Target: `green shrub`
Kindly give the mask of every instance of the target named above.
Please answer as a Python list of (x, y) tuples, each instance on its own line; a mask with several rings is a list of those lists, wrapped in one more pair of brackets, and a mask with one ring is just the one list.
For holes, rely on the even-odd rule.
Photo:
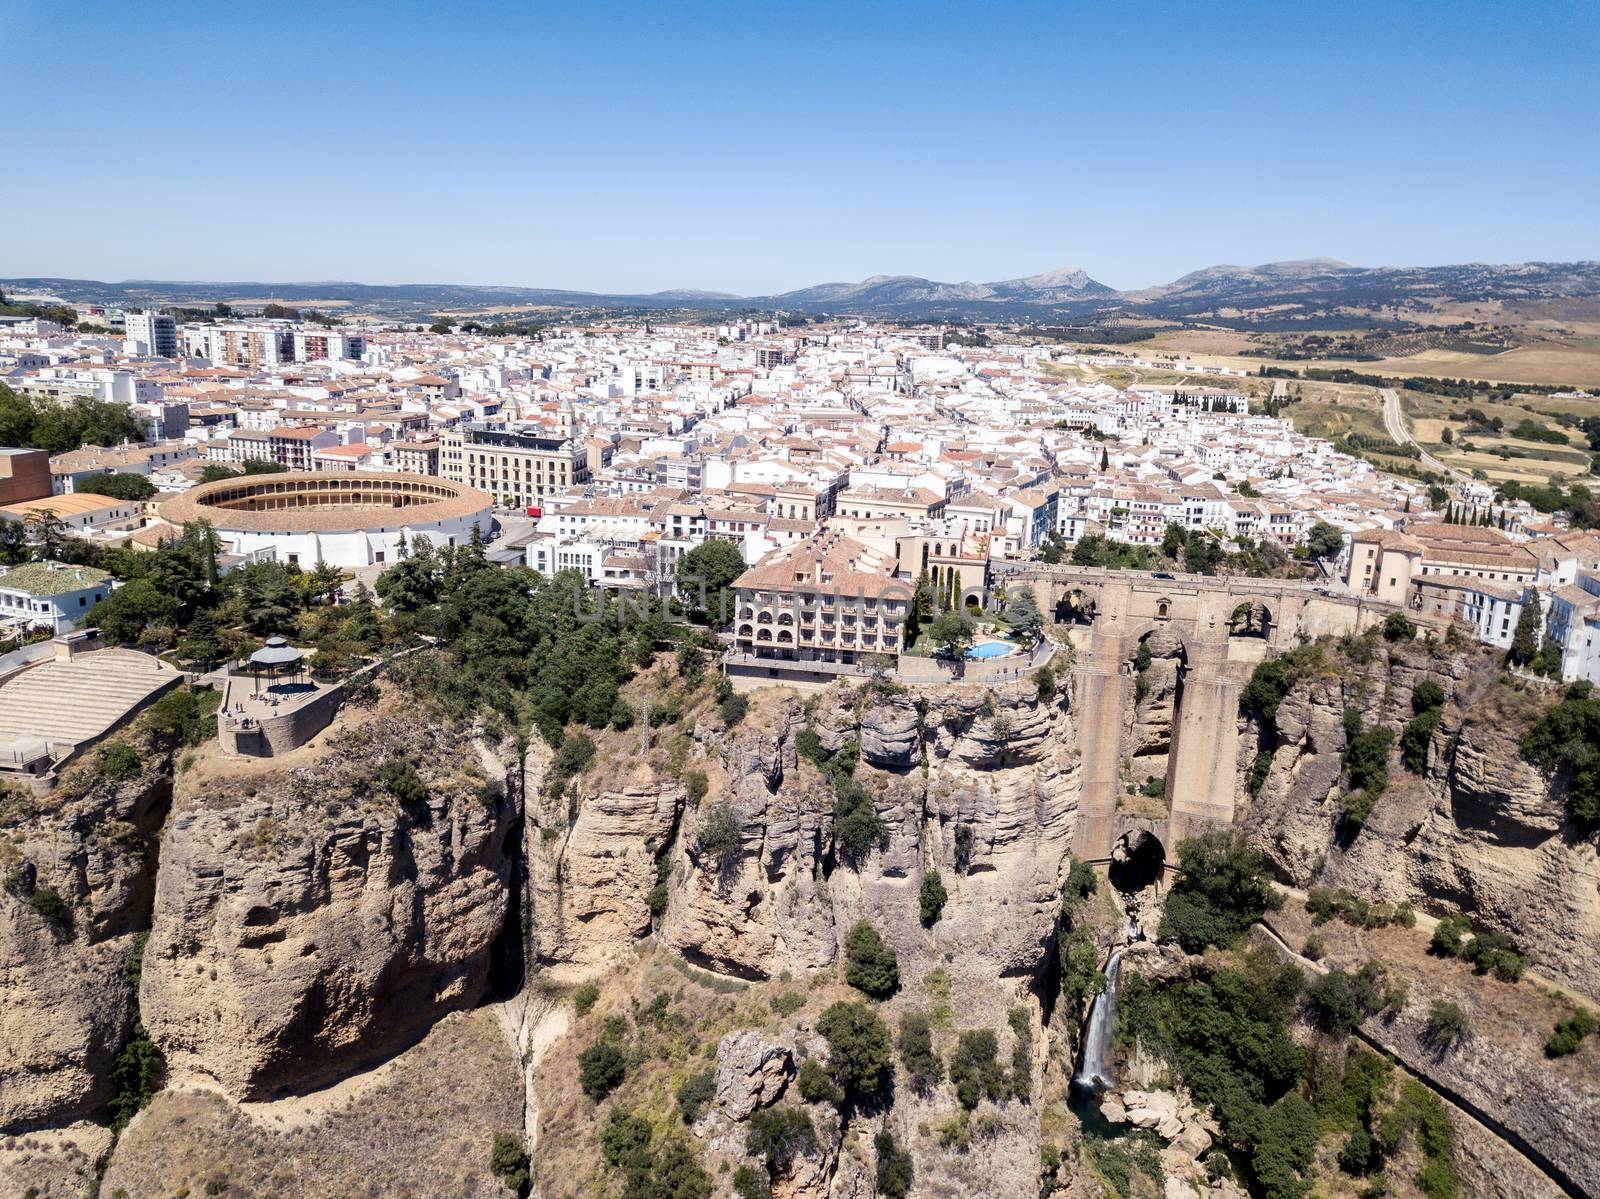
[(1305, 938), (1302, 952), (1304, 957), (1313, 961), (1318, 961), (1325, 955), (1326, 947), (1324, 939), (1320, 934), (1313, 932)]
[(820, 769), (826, 769), (830, 763), (830, 755), (823, 747), (819, 736), (811, 726), (807, 725), (796, 735), (795, 744), (797, 757), (810, 761)]
[(948, 898), (948, 894), (938, 870), (932, 870), (925, 874), (919, 888), (919, 902), (921, 923), (925, 926), (931, 926), (938, 922)]
[(714, 1071), (704, 1070), (690, 1075), (684, 1079), (675, 1092), (676, 1103), (685, 1125), (693, 1125), (716, 1094), (716, 1087)]
[(379, 769), (379, 780), (402, 807), (411, 808), (426, 805), (430, 795), (428, 787), (415, 768), (409, 761), (389, 757)]
[(66, 926), (71, 921), (71, 909), (59, 892), (49, 887), (37, 887), (29, 897), (29, 903), (33, 911), (48, 924), (58, 927)]
[(622, 1049), (609, 1038), (602, 1038), (581, 1052), (578, 1059), (580, 1070), (580, 1087), (591, 1100), (598, 1103), (613, 1091), (623, 1080), (626, 1070), (626, 1056)]
[(1470, 1019), (1460, 1006), (1449, 1000), (1436, 999), (1430, 1004), (1425, 1031), (1425, 1036), (1428, 1041), (1441, 1047), (1449, 1047), (1471, 1030)]
[(1402, 733), (1400, 744), (1402, 762), (1410, 772), (1420, 775), (1426, 770), (1429, 745), (1440, 720), (1441, 714), (1438, 708), (1421, 713), (1408, 722)]
[(1069, 868), (1066, 883), (1063, 889), (1063, 907), (1071, 906), (1074, 910), (1084, 900), (1096, 893), (1098, 886), (1098, 878), (1092, 865), (1074, 856), (1069, 859)]
[(835, 1080), (849, 1096), (867, 1095), (879, 1090), (892, 1068), (892, 1058), (889, 1032), (877, 1014), (863, 1003), (842, 1001), (827, 1008), (818, 1020), (817, 1030), (829, 1043), (829, 1068)]
[(577, 987), (573, 993), (573, 1001), (576, 1014), (580, 1017), (587, 1015), (598, 1000), (600, 992), (598, 986), (592, 983), (586, 983)]
[(127, 781), (137, 776), (141, 767), (139, 756), (131, 746), (120, 740), (113, 740), (101, 748), (95, 759), (95, 772), (100, 778), (113, 782)]
[(1390, 614), (1383, 623), (1383, 635), (1386, 640), (1393, 642), (1413, 640), (1416, 634), (1416, 624), (1402, 613), (1396, 612)]
[(1249, 846), (1238, 830), (1208, 829), (1197, 837), (1187, 839), (1178, 846), (1180, 872), (1169, 893), (1159, 935), (1176, 939), (1187, 952), (1199, 953), (1209, 946), (1231, 947), (1264, 912), (1281, 908), (1284, 899), (1272, 888), (1272, 876), (1265, 858)]
[(743, 834), (741, 825), (732, 808), (727, 803), (718, 803), (711, 806), (700, 818), (695, 833), (697, 854), (712, 864), (717, 873), (722, 874), (730, 870), (737, 863), (742, 847)]
[(1362, 727), (1359, 712), (1354, 708), (1348, 708), (1345, 714), (1347, 741), (1343, 756), (1343, 765), (1353, 792), (1345, 797), (1341, 808), (1347, 827), (1358, 830), (1363, 826), (1388, 783), (1388, 755), (1394, 739), (1392, 731), (1382, 726)]
[(703, 770), (695, 769), (686, 772), (683, 776), (687, 804), (691, 807), (698, 807), (708, 792), (709, 784), (707, 776)]
[(598, 1137), (603, 1160), (613, 1168), (623, 1168), (647, 1158), (653, 1135), (653, 1129), (648, 1119), (634, 1115), (625, 1108), (616, 1107), (611, 1112)]
[(790, 990), (781, 992), (773, 996), (770, 1001), (770, 1006), (774, 1013), (781, 1017), (786, 1017), (800, 1010), (805, 1004), (805, 996), (797, 991)]
[(1075, 1005), (1100, 993), (1105, 988), (1106, 980), (1100, 966), (1100, 953), (1092, 931), (1087, 927), (1073, 927), (1059, 937), (1058, 947), (1063, 995)]
[(844, 861), (857, 868), (875, 847), (879, 847), (884, 841), (885, 831), (870, 795), (860, 783), (849, 775), (835, 772), (834, 840)]
[(1013, 1033), (1011, 1092), (1014, 1097), (1024, 1101), (1031, 1098), (1032, 1070), (1032, 1032), (1030, 1019), (1027, 1010), (1021, 1006), (1008, 1011), (1008, 1021)]
[(1441, 918), (1437, 923), (1431, 935), (1429, 949), (1437, 956), (1460, 957), (1464, 948), (1464, 938), (1471, 926), (1468, 917), (1459, 914)]
[(1420, 683), (1413, 689), (1412, 700), (1413, 715), (1418, 715), (1442, 708), (1446, 701), (1446, 696), (1441, 684), (1429, 678)]
[(931, 1094), (943, 1079), (943, 1065), (933, 1045), (931, 1022), (925, 1013), (912, 1009), (901, 1014), (896, 1045), (901, 1062), (907, 1073), (912, 1090), (918, 1095), (925, 1097)]
[(617, 731), (625, 731), (633, 726), (636, 716), (634, 708), (623, 698), (619, 696), (612, 708), (609, 720), (611, 727)]
[(996, 1102), (1003, 1101), (1008, 1091), (1006, 1074), (998, 1060), (998, 1037), (990, 1028), (962, 1031), (949, 1063), (949, 1075), (961, 1105), (970, 1111), (985, 1097)]
[(782, 1106), (755, 1110), (749, 1117), (746, 1138), (746, 1150), (751, 1156), (765, 1159), (770, 1175), (783, 1173), (796, 1157), (806, 1154), (814, 1154), (819, 1147), (810, 1115), (801, 1108)]
[(1510, 937), (1497, 932), (1483, 931), (1476, 933), (1461, 951), (1461, 956), (1466, 960), (1473, 963), (1478, 973), (1490, 973), (1503, 981), (1516, 981), (1521, 978), (1525, 968), (1525, 958), (1516, 949)]
[(1546, 712), (1522, 739), (1520, 750), (1524, 759), (1548, 774), (1564, 778), (1569, 813), (1581, 831), (1589, 831), (1600, 825), (1600, 696), (1595, 696), (1586, 680), (1569, 686), (1561, 702)]
[(809, 1057), (802, 1062), (797, 1074), (797, 1088), (802, 1100), (808, 1103), (825, 1103), (837, 1106), (844, 1101), (844, 1092), (817, 1058)]
[(1577, 1052), (1585, 1038), (1600, 1031), (1600, 1022), (1591, 1010), (1579, 1008), (1571, 1015), (1558, 1022), (1543, 1049), (1549, 1057), (1567, 1056)]
[(552, 760), (548, 785), (551, 794), (560, 794), (569, 780), (581, 774), (592, 763), (596, 750), (594, 743), (585, 733), (578, 733), (563, 739)]
[(519, 1195), (525, 1193), (530, 1184), (530, 1158), (520, 1138), (510, 1132), (497, 1132), (494, 1136), (490, 1152), (490, 1170), (508, 1189)]
[(1338, 1163), (1341, 1170), (1352, 1175), (1361, 1176), (1371, 1173), (1380, 1160), (1377, 1144), (1364, 1126), (1358, 1125), (1345, 1142), (1338, 1155)]
[(742, 1199), (772, 1199), (771, 1181), (763, 1171), (758, 1171), (747, 1164), (741, 1164), (734, 1173), (732, 1182), (734, 1193)]
[(878, 1194), (890, 1199), (904, 1199), (909, 1194), (914, 1177), (914, 1164), (910, 1153), (898, 1147), (891, 1132), (885, 1130), (879, 1132), (874, 1139), (876, 1162), (876, 1189)]
[(848, 984), (875, 999), (884, 999), (893, 994), (899, 985), (897, 957), (870, 922), (860, 919), (850, 929), (845, 942), (846, 966), (845, 977)]
[(1053, 698), (1057, 685), (1056, 675), (1050, 665), (1046, 664), (1037, 670), (1033, 677), (1036, 686), (1038, 697), (1041, 701), (1047, 702)]
[(742, 721), (748, 712), (749, 700), (743, 693), (732, 693), (723, 698), (719, 704), (719, 711), (726, 726), (731, 729)]

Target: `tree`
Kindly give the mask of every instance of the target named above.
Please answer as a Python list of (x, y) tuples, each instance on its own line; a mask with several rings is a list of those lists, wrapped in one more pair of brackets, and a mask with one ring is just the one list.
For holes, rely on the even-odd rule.
[(734, 600), (731, 586), (744, 572), (746, 567), (738, 548), (730, 542), (711, 538), (679, 557), (676, 574), (678, 592), (690, 606), (695, 618), (719, 627), (733, 618)]
[(1471, 1030), (1470, 1019), (1459, 1005), (1451, 1001), (1435, 998), (1430, 1004), (1424, 1038), (1432, 1044), (1442, 1047), (1449, 1047)]
[(964, 1031), (959, 1035), (957, 1045), (950, 1058), (949, 1075), (961, 1105), (970, 1111), (985, 1097), (996, 1102), (1003, 1100), (1008, 1092), (1006, 1073), (998, 1058), (998, 1037), (992, 1029), (973, 1029)]
[(1197, 954), (1209, 946), (1231, 947), (1264, 912), (1281, 908), (1284, 899), (1273, 889), (1271, 870), (1265, 858), (1249, 846), (1241, 832), (1229, 829), (1208, 829), (1198, 836), (1184, 840), (1178, 847), (1180, 873), (1169, 894), (1159, 935), (1176, 938), (1186, 951)]
[(1035, 596), (1031, 588), (1023, 585), (1009, 600), (1005, 612), (1005, 620), (1015, 635), (1026, 645), (1031, 646), (1037, 642), (1042, 633), (1044, 621)]
[(942, 877), (936, 869), (925, 874), (919, 888), (919, 904), (922, 925), (930, 927), (938, 922), (948, 898), (948, 893), (942, 882)]
[(953, 660), (960, 660), (973, 641), (974, 625), (970, 617), (960, 611), (948, 611), (937, 616), (928, 627), (928, 635), (941, 654)]
[(751, 1156), (765, 1159), (770, 1176), (786, 1171), (796, 1157), (817, 1152), (818, 1146), (816, 1134), (809, 1113), (795, 1107), (772, 1107), (756, 1109), (747, 1120), (746, 1150)]
[(600, 1102), (622, 1082), (626, 1071), (626, 1054), (610, 1038), (602, 1038), (580, 1053), (578, 1059), (580, 1071), (580, 1087), (596, 1103)]
[(1564, 776), (1569, 813), (1580, 829), (1586, 832), (1600, 825), (1600, 698), (1595, 697), (1588, 682), (1580, 681), (1569, 686), (1562, 701), (1546, 712), (1521, 741), (1520, 751), (1523, 758), (1547, 774)]
[(1392, 642), (1409, 641), (1415, 639), (1417, 625), (1402, 612), (1393, 612), (1386, 617), (1382, 627), (1384, 639)]
[(926, 1014), (917, 1010), (908, 1010), (901, 1015), (896, 1045), (902, 1064), (907, 1072), (913, 1091), (920, 1096), (930, 1095), (943, 1078), (943, 1065), (933, 1044), (931, 1022)]
[(888, 1029), (872, 1009), (859, 1002), (842, 1001), (829, 1006), (818, 1019), (817, 1030), (829, 1043), (829, 1069), (848, 1097), (868, 1095), (878, 1090), (892, 1069), (892, 1053)]
[(724, 876), (737, 864), (742, 847), (742, 829), (737, 816), (727, 803), (716, 803), (701, 816), (695, 835), (697, 855), (712, 863), (718, 876)]
[(490, 1171), (506, 1188), (519, 1195), (525, 1193), (530, 1184), (530, 1157), (521, 1139), (511, 1132), (497, 1132), (493, 1138), (490, 1154)]
[(238, 568), (228, 577), (230, 588), (244, 603), (248, 623), (254, 632), (264, 636), (276, 634), (292, 634), (295, 630), (295, 620), (303, 605), (303, 595), (296, 581), (297, 570), (277, 561), (261, 561)]
[(677, 1089), (675, 1098), (685, 1125), (693, 1125), (714, 1097), (716, 1092), (715, 1073), (710, 1070), (704, 1070), (687, 1076)]
[(1109, 458), (1107, 449), (1103, 447), (1100, 464), (1100, 471), (1103, 473), (1109, 470)]
[(40, 560), (60, 559), (65, 539), (68, 535), (67, 527), (52, 509), (46, 508), (29, 514), (24, 521), (25, 538), (35, 559)]
[(114, 642), (133, 644), (140, 642), (146, 628), (157, 626), (171, 626), (177, 622), (178, 604), (171, 596), (164, 594), (148, 579), (135, 579), (116, 589), (92, 608), (87, 618), (90, 625), (99, 627), (103, 635)]
[(1540, 648), (1543, 627), (1542, 604), (1538, 591), (1533, 590), (1523, 605), (1516, 623), (1508, 656), (1513, 665), (1526, 666), (1532, 663)]
[(801, 1064), (796, 1077), (797, 1088), (802, 1099), (808, 1103), (825, 1103), (837, 1106), (845, 1100), (843, 1091), (817, 1057), (808, 1057)]
[(145, 476), (107, 472), (79, 481), (74, 486), (75, 493), (100, 495), (128, 501), (144, 501), (155, 495), (157, 491)]
[(856, 922), (847, 934), (845, 946), (847, 983), (875, 999), (883, 999), (893, 994), (899, 985), (897, 955), (883, 940), (871, 923), (863, 919)]
[(1307, 535), (1305, 545), (1310, 556), (1320, 559), (1330, 557), (1340, 552), (1344, 543), (1344, 535), (1338, 528), (1326, 522), (1318, 521), (1312, 526)]
[(911, 1154), (898, 1146), (892, 1133), (886, 1129), (876, 1134), (874, 1141), (876, 1161), (876, 1189), (878, 1194), (890, 1199), (904, 1199), (909, 1194), (914, 1177), (914, 1164)]

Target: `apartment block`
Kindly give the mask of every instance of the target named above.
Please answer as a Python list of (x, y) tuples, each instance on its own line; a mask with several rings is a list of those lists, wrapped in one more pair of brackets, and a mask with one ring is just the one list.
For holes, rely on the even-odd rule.
[(582, 448), (569, 438), (470, 423), (443, 431), (440, 438), (438, 473), (447, 480), (464, 483), (494, 495), (501, 503), (515, 507), (539, 506), (547, 497), (562, 494), (589, 481), (588, 459)]

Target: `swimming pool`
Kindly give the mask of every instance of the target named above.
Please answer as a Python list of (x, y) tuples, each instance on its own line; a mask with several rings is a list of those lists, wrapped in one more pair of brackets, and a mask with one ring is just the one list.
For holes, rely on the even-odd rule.
[(988, 659), (1006, 655), (1012, 652), (1012, 646), (1004, 642), (998, 641), (986, 641), (973, 646), (968, 649), (965, 656), (970, 659)]

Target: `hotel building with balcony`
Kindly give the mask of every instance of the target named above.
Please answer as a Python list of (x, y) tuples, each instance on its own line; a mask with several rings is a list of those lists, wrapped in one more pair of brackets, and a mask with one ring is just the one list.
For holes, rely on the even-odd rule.
[(863, 673), (880, 661), (892, 669), (902, 649), (903, 624), (914, 591), (913, 584), (897, 577), (895, 556), (832, 530), (771, 554), (734, 582), (733, 644), (724, 662), (730, 676), (753, 685), (775, 682), (821, 685), (840, 675)]

